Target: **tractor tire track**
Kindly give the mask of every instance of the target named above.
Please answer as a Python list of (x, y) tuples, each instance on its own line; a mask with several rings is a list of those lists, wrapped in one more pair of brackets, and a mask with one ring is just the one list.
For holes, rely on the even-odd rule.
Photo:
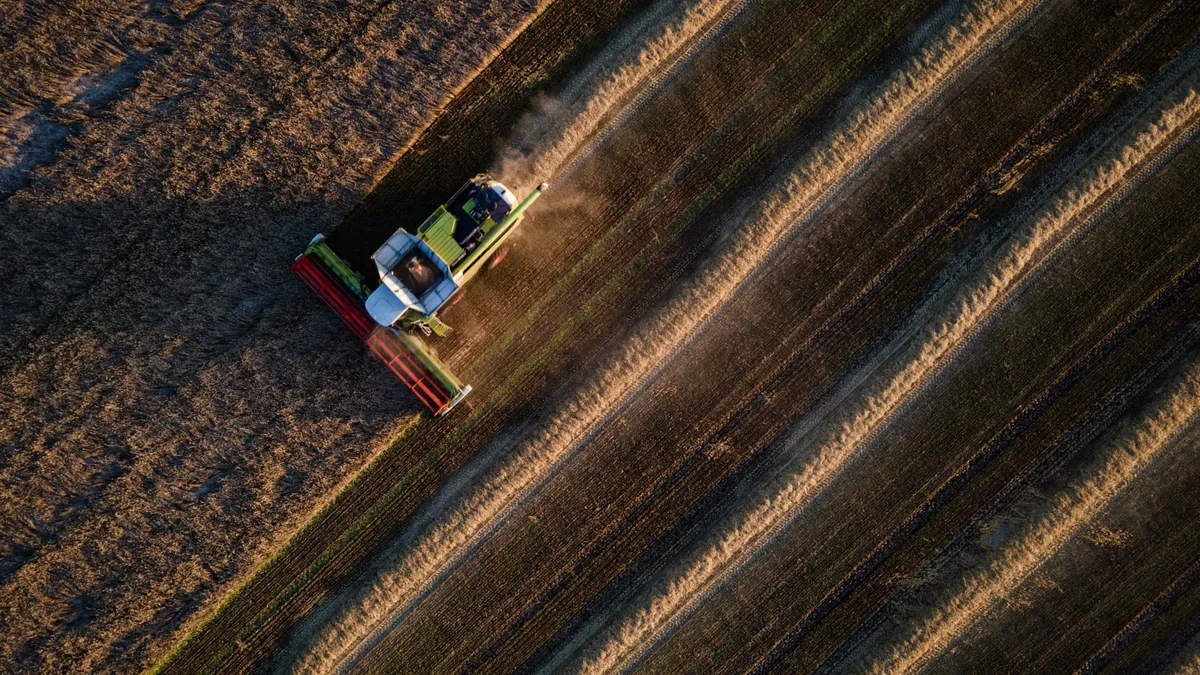
[(1077, 670), (1075, 675), (1093, 675), (1100, 672), (1113, 662), (1119, 653), (1125, 649), (1151, 624), (1160, 618), (1180, 597), (1198, 587), (1200, 583), (1200, 560), (1198, 560), (1175, 579), (1128, 623)]
[[(1042, 497), (1035, 492), (1018, 517), (1019, 524), (1031, 520), (1027, 527), (1018, 527), (1022, 537), (1006, 537), (995, 557), (999, 560), (1012, 560), (1009, 550), (1019, 551), (1020, 564), (1014, 569), (1029, 581), (1035, 572), (1045, 580), (1033, 586), (1054, 587), (1073, 602), (1064, 603), (1062, 609), (1063, 619), (1073, 620), (1059, 633), (1035, 638), (1026, 624), (1044, 622), (1043, 617), (1025, 614), (1018, 608), (1004, 610), (991, 603), (992, 610), (983, 609), (992, 620), (987, 626), (977, 621), (969, 634), (960, 631), (958, 655), (952, 655), (944, 649), (933, 657), (959, 658), (965, 650), (978, 651), (967, 643), (982, 647), (981, 657), (996, 658), (997, 664), (1006, 663), (1010, 668), (1059, 671), (1072, 668), (1087, 657), (1075, 651), (1079, 633), (1090, 633), (1091, 644), (1102, 644), (1107, 631), (1097, 641), (1097, 631), (1105, 631), (1098, 623), (1106, 623), (1113, 629), (1121, 627), (1120, 617), (1135, 613), (1138, 608), (1122, 608), (1122, 604), (1128, 604), (1147, 593), (1152, 597), (1163, 587), (1159, 585), (1162, 573), (1174, 580), (1176, 572), (1158, 567), (1164, 559), (1182, 558), (1182, 567), (1175, 562), (1175, 570), (1188, 567), (1190, 556), (1195, 555), (1195, 537), (1189, 535), (1189, 527), (1172, 527), (1170, 539), (1163, 540), (1162, 553), (1157, 545), (1134, 545), (1130, 551), (1135, 557), (1120, 554), (1109, 562), (1096, 562), (1097, 574), (1085, 573), (1088, 578), (1111, 579), (1115, 573), (1119, 579), (1123, 571), (1146, 571), (1139, 577), (1147, 582), (1139, 589), (1133, 589), (1126, 584), (1117, 585), (1125, 591), (1111, 598), (1096, 597), (1096, 589), (1088, 589), (1085, 597), (1072, 598), (1073, 593), (1079, 593), (1072, 584), (1072, 578), (1080, 573), (1071, 561), (1090, 550), (1079, 541), (1081, 536), (1094, 541), (1097, 532), (1105, 532), (1103, 525), (1143, 518), (1145, 514), (1129, 508), (1129, 504), (1147, 504), (1146, 497), (1166, 488), (1158, 486), (1162, 476), (1150, 482), (1136, 470), (1131, 478), (1126, 470), (1123, 477), (1118, 473), (1117, 491), (1112, 490), (1111, 476), (1104, 476), (1096, 495), (1087, 494), (1091, 490), (1073, 489), (1058, 490)], [(1027, 634), (1032, 643), (1044, 648), (998, 658), (985, 652), (995, 653), (995, 645), (979, 645), (979, 636), (997, 632), (1004, 626), (1013, 629), (1010, 619), (1023, 624), (1015, 628), (1016, 634)], [(1020, 595), (1022, 586), (1032, 593), (1027, 583), (1005, 584), (998, 597), (990, 587), (982, 591), (984, 600), (990, 597), (1012, 598)], [(1176, 454), (1189, 447), (1187, 436), (1194, 433), (1195, 425), (1184, 426), (1182, 433), (1164, 444), (1163, 449), (1175, 447), (1170, 451)], [(970, 571), (972, 577), (1008, 578), (1007, 562), (990, 567), (987, 571)], [(1128, 456), (1123, 454), (1109, 455), (1109, 465), (1134, 463), (1134, 469), (1143, 458), (1137, 455)], [(1167, 381), (1172, 381), (1171, 392), (1179, 393), (1178, 382), (1186, 379), (1188, 370), (1194, 372), (1194, 359), (1185, 359), (1193, 364), (1183, 367), (1184, 375), (1172, 374)], [(1131, 448), (1151, 439), (1139, 432), (1131, 441), (1127, 434), (1124, 440)], [(1092, 508), (1077, 514), (1070, 506), (1083, 507), (1078, 497), (1086, 494), (1085, 500)], [(1043, 528), (1049, 525), (1056, 533), (1075, 532), (1066, 539), (1051, 536)], [(981, 589), (973, 580), (955, 598)], [(958, 622), (958, 614), (941, 614), (936, 621)], [(1088, 473), (1104, 463), (1102, 454), (1097, 461), (1087, 461)], [(1162, 515), (1170, 521), (1176, 521), (1187, 514), (1176, 512)], [(1029, 544), (1025, 532), (1048, 534), (1034, 537)], [(1150, 416), (1159, 416), (1157, 405), (1152, 403)], [(979, 604), (972, 601), (961, 606), (975, 608)], [(1159, 538), (1151, 534), (1149, 541), (1158, 544)], [(1098, 518), (1105, 512), (1109, 514), (1102, 523)], [(1147, 458), (1156, 459), (1158, 455), (1152, 452)], [(1128, 565), (1117, 562), (1122, 556)], [(1164, 396), (1156, 396), (1156, 401), (1162, 401)], [(1162, 474), (1163, 468), (1159, 464), (1158, 472)], [(1068, 546), (1074, 546), (1074, 551), (1067, 550)], [(1063, 490), (1073, 495), (1062, 495)], [(1085, 525), (1091, 532), (1084, 532)], [(1174, 470), (1175, 477), (1181, 471)]]
[[(1059, 374), (1044, 391), (1035, 397), (1007, 422), (999, 432), (936, 489), (930, 498), (911, 514), (847, 575), (753, 666), (747, 672), (762, 673), (776, 671), (786, 656), (840, 605), (876, 574), (877, 570), (986, 469), (988, 464), (1010, 448), (1019, 437), (1029, 432), (1059, 401), (1093, 373), (1097, 367), (1152, 321), (1159, 318), (1200, 282), (1200, 263), (1152, 297), (1086, 353)], [(1169, 366), (1200, 340), (1200, 331), (1193, 329), (1156, 354), (1140, 371), (1096, 405), (1096, 414), (1079, 423), (1077, 435), (1069, 428), (1048, 451), (1039, 456), (989, 502), (986, 509), (973, 517), (966, 527), (991, 517), (998, 508), (1009, 502), (1017, 489), (1067, 454), (1071, 454), (1090, 438), (1087, 431), (1107, 427), (1128, 405), (1132, 397), (1141, 392)], [(861, 636), (848, 638), (820, 668), (823, 673), (858, 646), (862, 634), (868, 633), (887, 619), (889, 610), (885, 606), (856, 626), (856, 633)], [(939, 558), (957, 546), (957, 537), (931, 555)]]
[[(1195, 314), (1195, 295), (1194, 286), (1197, 274), (1197, 261), (1194, 259), (1172, 278), (1165, 290), (1161, 290), (1151, 297), (1150, 306), (1160, 305), (1165, 300), (1185, 289), (1186, 296), (1193, 298), (1180, 307), (1169, 310), (1160, 306), (1157, 312), (1165, 312), (1164, 320), (1192, 325), (1181, 332), (1178, 327), (1166, 330), (1158, 328), (1152, 330), (1151, 334), (1178, 336), (1172, 338), (1166, 351), (1152, 346), (1151, 338), (1142, 338), (1134, 342), (1139, 353), (1122, 358), (1119, 362), (1133, 364), (1154, 362), (1179, 350), (1182, 344), (1184, 349), (1196, 336), (1194, 322), (1190, 320)], [(1086, 441), (1086, 430), (1106, 427), (1112, 420), (1112, 416), (1124, 410), (1129, 403), (1117, 404), (1102, 403), (1096, 405), (1104, 416), (1098, 420), (1090, 419), (1080, 422), (1083, 436), (1070, 431), (1066, 431), (1067, 445), (1062, 445), (1060, 440), (1043, 452), (1038, 449), (1041, 445), (1035, 445), (1033, 454), (1028, 455), (1034, 461), (1010, 479), (999, 493), (974, 500), (987, 506), (971, 519), (973, 524), (994, 516), (996, 510), (1011, 501), (1013, 490), (1025, 485), (1035, 476), (1044, 474), (1066, 454), (1071, 454), (1073, 448)], [(869, 632), (873, 626), (879, 626), (887, 616), (894, 613), (898, 597), (908, 597), (903, 592), (898, 596), (893, 596), (879, 612), (866, 621), (856, 621), (856, 636), (851, 636), (821, 668), (824, 673), (839, 663), (844, 664), (847, 654), (862, 641), (862, 632)], [(968, 535), (958, 534), (936, 554), (935, 558), (943, 558), (946, 551), (952, 551), (962, 546), (963, 536), (971, 536), (969, 532), (978, 530), (978, 525), (972, 525), (967, 528)], [(1128, 228), (1143, 221), (1128, 213), (1122, 213), (1121, 218)], [(914, 551), (910, 557), (914, 564), (919, 564), (926, 556)], [(1179, 184), (1182, 168), (1172, 168), (1174, 184)], [(1142, 200), (1139, 204), (1163, 204), (1160, 197), (1157, 202)], [(1098, 375), (1110, 372), (1113, 368), (1097, 370)], [(1138, 213), (1144, 215), (1145, 207), (1140, 205)], [(1146, 349), (1155, 349), (1147, 358)], [(960, 513), (963, 506), (960, 502), (956, 511)], [(1121, 398), (1128, 400), (1129, 393), (1124, 393)], [(1144, 306), (1134, 317), (1146, 311)], [(1178, 250), (1186, 255), (1187, 247)], [(1169, 223), (1172, 217), (1167, 215), (1166, 219)], [(1195, 247), (1194, 238), (1190, 246)], [(1190, 162), (1194, 165), (1194, 155)], [(923, 538), (930, 539), (928, 533)]]

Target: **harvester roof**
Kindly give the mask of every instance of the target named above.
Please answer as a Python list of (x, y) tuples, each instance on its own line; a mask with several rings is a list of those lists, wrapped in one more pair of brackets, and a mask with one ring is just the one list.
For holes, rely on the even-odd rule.
[(366, 308), (373, 318), (382, 325), (393, 325), (409, 308), (423, 315), (433, 314), (459, 288), (448, 264), (425, 242), (402, 230), (391, 236), (373, 255), (382, 283), (367, 299)]

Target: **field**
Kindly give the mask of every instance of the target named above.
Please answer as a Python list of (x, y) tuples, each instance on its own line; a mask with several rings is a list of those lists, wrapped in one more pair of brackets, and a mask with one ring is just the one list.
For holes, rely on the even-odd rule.
[[(1193, 672), (1200, 668), (1200, 329), (1200, 142), (1200, 8), (1183, 0), (611, 0), (111, 3), (6, 2), (0, 25), (0, 288), (0, 660), (16, 672), (1088, 672)], [(414, 227), (467, 178), (487, 169), (523, 195), (543, 179), (551, 182), (501, 264), (482, 275), (442, 317), (457, 329), (435, 349), (475, 392), (451, 414), (434, 420), (287, 267), (315, 231), (359, 270), (371, 272), (370, 254), (396, 227)]]

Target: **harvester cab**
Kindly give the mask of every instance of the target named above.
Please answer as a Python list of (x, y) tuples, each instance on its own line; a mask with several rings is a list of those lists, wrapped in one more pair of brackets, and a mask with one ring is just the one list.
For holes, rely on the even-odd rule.
[(372, 255), (379, 281), (369, 289), (363, 278), (329, 248), (323, 235), (317, 235), (293, 264), (293, 268), (437, 416), (445, 413), (465, 397), (471, 388), (462, 384), (431, 352), (416, 333), (446, 335), (452, 329), (438, 318), (438, 312), (481, 270), (523, 220), (525, 211), (548, 186), (543, 182), (520, 203), (508, 188), (486, 175), (477, 176), (462, 187), (420, 225), (415, 234), (399, 228)]

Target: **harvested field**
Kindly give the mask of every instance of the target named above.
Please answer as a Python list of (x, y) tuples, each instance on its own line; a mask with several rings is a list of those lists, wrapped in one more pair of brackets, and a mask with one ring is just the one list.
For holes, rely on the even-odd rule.
[[(0, 408), (0, 658), (15, 672), (1016, 672), (1189, 672), (1200, 653), (1200, 545), (1194, 461), (1200, 423), (1200, 214), (1192, 198), (1200, 166), (1200, 7), (1182, 0), (620, 0), (130, 4), (16, 2), (0, 21), (0, 271)], [(457, 330), (430, 343), (474, 392), (448, 416), (432, 418), (286, 266), (316, 231), (360, 273), (374, 275), (371, 253), (397, 227), (415, 228), (467, 178), (487, 169), (523, 195), (541, 180), (551, 181), (500, 265), (482, 275), (441, 316)]]

